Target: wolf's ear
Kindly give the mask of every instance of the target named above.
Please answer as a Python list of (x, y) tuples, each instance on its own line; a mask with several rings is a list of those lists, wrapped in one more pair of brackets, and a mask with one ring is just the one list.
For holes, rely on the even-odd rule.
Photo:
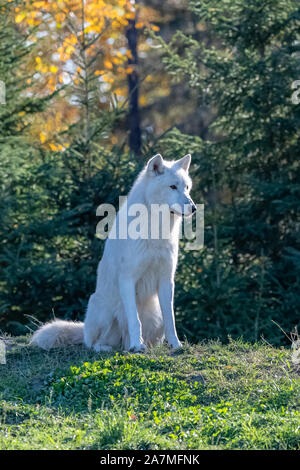
[(158, 175), (163, 173), (164, 171), (164, 164), (162, 156), (159, 154), (157, 154), (148, 161), (147, 166), (147, 172), (148, 172), (153, 175)]
[(176, 162), (176, 166), (177, 166), (184, 169), (187, 173), (188, 171), (190, 166), (191, 160), (191, 156), (192, 155), (188, 154)]

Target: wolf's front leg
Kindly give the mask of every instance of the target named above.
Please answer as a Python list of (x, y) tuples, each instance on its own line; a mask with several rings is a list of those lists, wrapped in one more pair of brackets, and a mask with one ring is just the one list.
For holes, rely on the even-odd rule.
[(168, 278), (162, 278), (159, 282), (159, 287), (158, 292), (159, 300), (163, 317), (165, 331), (165, 335), (168, 343), (171, 348), (176, 349), (180, 348), (182, 346), (178, 338), (175, 325), (175, 321), (173, 304), (174, 292), (174, 283), (172, 279)]
[(138, 315), (135, 296), (135, 281), (131, 279), (126, 279), (120, 276), (119, 283), (120, 295), (124, 306), (125, 314), (127, 322), (129, 338), (129, 348), (128, 348), (130, 352), (143, 352), (146, 348), (142, 341), (141, 324)]

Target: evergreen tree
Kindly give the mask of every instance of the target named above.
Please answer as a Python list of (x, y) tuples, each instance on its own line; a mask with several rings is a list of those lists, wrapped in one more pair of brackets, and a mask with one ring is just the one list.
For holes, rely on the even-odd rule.
[(124, 109), (116, 107), (112, 98), (111, 110), (102, 111), (99, 102), (98, 78), (95, 74), (97, 49), (94, 57), (86, 54), (88, 46), (84, 31), (81, 37), (77, 66), (82, 70), (77, 83), (64, 88), (65, 98), (77, 102), (81, 118), (70, 127), (56, 135), (56, 147), (62, 146), (64, 151), (50, 151), (32, 145), (29, 132), (30, 117), (33, 112), (43, 111), (43, 118), (47, 113), (47, 104), (51, 104), (51, 97), (35, 100), (26, 90), (27, 77), (23, 65), (31, 48), (17, 31), (11, 20), (10, 11), (1, 16), (3, 34), (0, 52), (0, 70), (5, 72), (1, 76), (7, 87), (6, 105), (1, 108), (2, 125), (1, 136), (1, 235), (2, 243), (0, 255), (1, 269), (0, 316), (0, 327), (15, 334), (26, 331), (23, 325), (31, 322), (31, 316), (43, 322), (55, 316), (74, 319), (83, 317), (89, 296), (94, 289), (96, 270), (103, 244), (96, 236), (96, 209), (101, 202), (112, 202), (117, 208), (119, 195), (126, 193), (135, 169), (122, 155), (123, 149), (108, 142), (114, 127), (124, 113)]
[(34, 196), (28, 196), (33, 186), (32, 170), (41, 157), (38, 150), (32, 145), (28, 131), (31, 116), (45, 109), (46, 99), (35, 99), (28, 91), (30, 78), (27, 74), (25, 64), (32, 47), (27, 43), (27, 38), (20, 34), (14, 25), (14, 8), (18, 6), (18, 2), (9, 2), (0, 1), (0, 78), (3, 89), (3, 100), (0, 106), (0, 236), (1, 240), (0, 253), (1, 276), (0, 281), (0, 322), (2, 326), (12, 318), (10, 313), (19, 311), (15, 298), (17, 290), (17, 285), (25, 282), (20, 276), (21, 252), (27, 248), (21, 229), (31, 209)]
[[(269, 340), (282, 343), (284, 336), (272, 320), (289, 333), (300, 320), (299, 268), (300, 264), (299, 223), (300, 170), (299, 161), (299, 106), (291, 102), (292, 83), (300, 77), (299, 54), (299, 32), (300, 10), (297, 1), (219, 0), (190, 0), (190, 7), (200, 24), (204, 22), (217, 46), (211, 47), (211, 41), (199, 42), (179, 30), (168, 44), (159, 39), (165, 53), (164, 60), (167, 69), (174, 79), (187, 81), (200, 100), (210, 106), (215, 115), (207, 141), (194, 140), (176, 132), (166, 137), (166, 151), (173, 153), (179, 150), (186, 153), (194, 147), (194, 166), (195, 187), (193, 199), (205, 203), (205, 246), (202, 251), (185, 255), (178, 273), (177, 303), (183, 330), (190, 338), (240, 336), (254, 341), (263, 336)], [(199, 151), (195, 148), (198, 141)]]

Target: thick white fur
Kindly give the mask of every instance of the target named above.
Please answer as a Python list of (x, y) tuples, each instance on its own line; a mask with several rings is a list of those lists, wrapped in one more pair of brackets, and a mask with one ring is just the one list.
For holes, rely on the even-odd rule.
[[(133, 204), (142, 204), (150, 208), (150, 204), (166, 204), (170, 206), (178, 204), (179, 209), (170, 213), (171, 225), (170, 236), (166, 239), (161, 238), (157, 239), (115, 239), (107, 238), (103, 256), (98, 266), (96, 289), (89, 300), (84, 324), (57, 320), (44, 325), (33, 335), (32, 343), (46, 349), (64, 344), (84, 342), (86, 346), (97, 351), (108, 351), (115, 347), (120, 347), (126, 350), (137, 352), (145, 350), (147, 345), (159, 343), (166, 339), (171, 348), (179, 348), (181, 345), (176, 332), (173, 307), (174, 281), (178, 252), (179, 228), (183, 216), (188, 216), (196, 209), (189, 195), (191, 184), (188, 172), (191, 157), (188, 155), (177, 161), (164, 161), (159, 154), (151, 159), (139, 175), (128, 196), (127, 208), (123, 205), (117, 215), (114, 225), (118, 232), (120, 217)], [(152, 224), (149, 218), (149, 229)], [(176, 190), (170, 187), (176, 185)], [(132, 220), (128, 216), (128, 223)]]
[(54, 347), (66, 345), (71, 344), (79, 344), (83, 343), (83, 322), (73, 322), (61, 320), (54, 320), (54, 321), (47, 323), (37, 330), (32, 336), (31, 343), (44, 349), (50, 349)]

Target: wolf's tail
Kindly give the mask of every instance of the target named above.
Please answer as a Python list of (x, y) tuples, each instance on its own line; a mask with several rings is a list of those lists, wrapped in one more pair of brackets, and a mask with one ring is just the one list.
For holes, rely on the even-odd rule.
[(83, 329), (84, 323), (82, 322), (76, 322), (60, 320), (55, 320), (41, 326), (32, 336), (30, 344), (32, 344), (42, 348), (43, 349), (48, 350), (55, 347), (73, 344), (80, 344), (84, 343)]

